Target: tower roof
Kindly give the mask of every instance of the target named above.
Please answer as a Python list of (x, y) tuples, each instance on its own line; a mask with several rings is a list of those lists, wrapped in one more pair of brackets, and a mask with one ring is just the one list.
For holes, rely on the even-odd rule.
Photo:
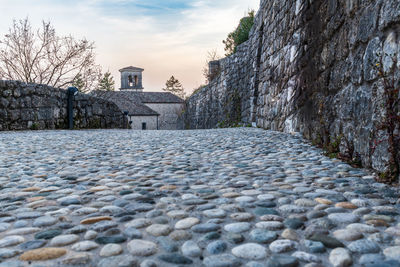
[(140, 72), (144, 71), (144, 69), (132, 66), (128, 66), (130, 67), (126, 67), (119, 70), (120, 72), (129, 71), (140, 71)]

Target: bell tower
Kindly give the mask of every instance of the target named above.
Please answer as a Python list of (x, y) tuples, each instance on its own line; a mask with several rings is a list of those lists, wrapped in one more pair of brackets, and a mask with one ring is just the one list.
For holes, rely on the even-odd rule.
[(139, 68), (131, 66), (118, 70), (121, 72), (121, 86), (120, 90), (122, 91), (125, 90), (142, 92), (143, 91), (142, 78), (142, 74), (144, 70), (144, 69)]

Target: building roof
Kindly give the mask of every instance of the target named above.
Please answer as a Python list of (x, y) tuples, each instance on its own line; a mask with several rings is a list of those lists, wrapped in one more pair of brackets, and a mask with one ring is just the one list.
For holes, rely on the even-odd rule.
[(101, 98), (106, 99), (113, 102), (124, 112), (128, 112), (128, 115), (133, 116), (158, 116), (158, 113), (142, 103), (132, 95), (125, 91), (94, 91), (91, 95)]
[(142, 103), (182, 103), (185, 101), (184, 100), (177, 96), (169, 92), (143, 92), (129, 91), (125, 91), (123, 92), (131, 95), (129, 96), (135, 98), (133, 99), (137, 99)]
[(141, 72), (145, 70), (144, 69), (132, 66), (128, 66), (130, 67), (126, 67), (119, 70), (120, 72), (127, 71)]

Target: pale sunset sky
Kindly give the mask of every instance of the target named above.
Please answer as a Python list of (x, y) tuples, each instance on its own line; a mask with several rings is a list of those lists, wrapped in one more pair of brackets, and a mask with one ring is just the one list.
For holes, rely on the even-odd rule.
[(71, 35), (77, 38), (85, 37), (96, 44), (97, 63), (101, 65), (104, 72), (109, 70), (116, 81), (116, 89), (120, 87), (120, 76), (118, 70), (124, 67), (131, 66), (144, 68), (143, 81), (145, 91), (161, 91), (167, 79), (173, 75), (182, 82), (187, 94), (205, 82), (202, 72), (207, 56), (208, 51), (216, 49), (220, 57), (224, 55), (222, 40), (236, 27), (241, 17), (245, 15), (249, 9), (259, 10), (259, 0), (0, 0), (0, 35), (6, 34), (14, 19), (20, 19), (29, 18), (34, 28), (39, 28), (42, 20), (50, 21), (55, 28), (58, 35)]

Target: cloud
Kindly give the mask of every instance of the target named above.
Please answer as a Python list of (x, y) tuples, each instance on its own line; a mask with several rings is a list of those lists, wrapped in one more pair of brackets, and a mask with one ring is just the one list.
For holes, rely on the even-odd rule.
[(145, 90), (160, 90), (171, 75), (175, 75), (189, 91), (203, 82), (201, 71), (208, 51), (217, 48), (220, 55), (224, 54), (222, 41), (236, 26), (240, 18), (244, 16), (249, 8), (257, 9), (259, 0), (71, 0), (67, 1), (61, 0), (0, 0), (2, 15), (0, 19), (0, 34), (4, 33), (8, 28), (13, 18), (21, 19), (28, 15), (34, 26), (38, 26), (42, 19), (51, 21), (60, 35), (71, 34), (77, 37), (83, 37), (96, 42), (98, 61), (105, 70), (110, 70), (118, 82), (119, 80), (119, 69), (126, 66), (133, 65), (145, 68), (144, 77)]

